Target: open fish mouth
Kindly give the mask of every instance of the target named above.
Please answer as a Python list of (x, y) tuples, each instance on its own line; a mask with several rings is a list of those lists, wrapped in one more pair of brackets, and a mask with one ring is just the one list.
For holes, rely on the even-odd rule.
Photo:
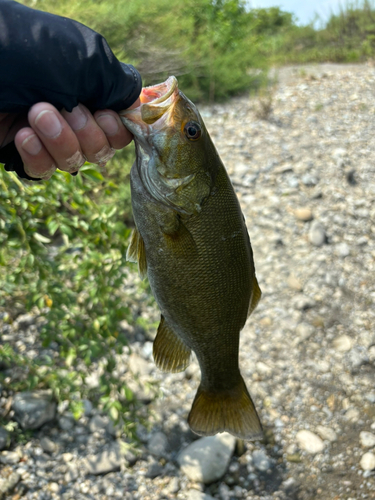
[(140, 97), (141, 104), (139, 107), (122, 111), (119, 114), (122, 121), (127, 128), (137, 137), (150, 135), (168, 125), (172, 115), (171, 110), (179, 95), (178, 83), (175, 77), (171, 76), (163, 83), (143, 88)]

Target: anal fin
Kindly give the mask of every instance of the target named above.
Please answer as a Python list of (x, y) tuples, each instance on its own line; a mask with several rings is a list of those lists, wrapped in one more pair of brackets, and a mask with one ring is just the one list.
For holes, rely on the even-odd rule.
[(153, 346), (153, 354), (156, 366), (163, 371), (170, 372), (179, 372), (185, 370), (189, 364), (190, 360), (191, 350), (183, 342), (166, 322), (163, 316), (161, 316), (161, 320)]
[(253, 289), (249, 305), (247, 317), (249, 317), (255, 309), (257, 306), (260, 300), (262, 293), (260, 289), (259, 285), (255, 276), (254, 275), (253, 282)]
[(143, 280), (147, 275), (147, 264), (145, 247), (143, 239), (139, 232), (137, 228), (134, 228), (131, 235), (131, 239), (126, 255), (126, 260), (130, 262), (138, 263), (138, 271), (141, 279)]
[(188, 422), (192, 431), (199, 435), (206, 436), (214, 435), (217, 433), (226, 431), (238, 438), (246, 440), (262, 439), (262, 427), (256, 409), (242, 378), (240, 375), (240, 380), (231, 390), (219, 391), (211, 391), (205, 390), (199, 387), (196, 395), (188, 418)]

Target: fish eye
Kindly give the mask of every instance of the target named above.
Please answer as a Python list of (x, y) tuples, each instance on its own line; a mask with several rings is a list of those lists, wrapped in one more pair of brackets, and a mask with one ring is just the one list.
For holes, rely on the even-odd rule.
[(187, 123), (186, 124), (184, 128), (184, 132), (186, 136), (188, 139), (193, 141), (199, 139), (201, 135), (201, 129), (200, 125), (196, 122), (195, 121), (191, 121)]

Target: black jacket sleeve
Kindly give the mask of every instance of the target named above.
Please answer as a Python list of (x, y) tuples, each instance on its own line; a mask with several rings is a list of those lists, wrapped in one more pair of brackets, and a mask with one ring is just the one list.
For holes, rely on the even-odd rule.
[[(33, 104), (43, 101), (49, 102), (59, 109), (70, 111), (79, 103), (83, 103), (92, 111), (109, 108), (117, 111), (128, 108), (138, 98), (142, 86), (141, 77), (134, 67), (119, 62), (102, 36), (84, 25), (69, 19), (32, 9), (11, 0), (0, 0), (0, 112), (26, 112)], [(19, 175), (28, 178), (24, 172), (21, 159), (13, 143), (0, 150), (0, 162), (5, 163), (7, 170), (16, 170)]]

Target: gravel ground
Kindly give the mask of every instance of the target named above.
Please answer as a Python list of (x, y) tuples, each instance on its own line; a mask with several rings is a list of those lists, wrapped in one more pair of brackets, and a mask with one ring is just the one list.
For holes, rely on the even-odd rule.
[[(183, 374), (161, 374), (152, 363), (152, 344), (146, 333), (138, 332), (132, 345), (133, 354), (125, 353), (119, 360), (129, 383), (136, 373), (141, 382), (159, 380), (162, 398), (151, 402), (151, 430), (139, 428), (141, 454), (121, 453), (120, 438), (109, 422), (86, 402), (86, 415), (76, 422), (61, 408), (56, 411), (47, 400), (40, 415), (50, 420), (32, 434), (28, 442), (9, 448), (0, 428), (0, 442), (6, 450), (0, 453), (0, 498), (20, 499), (159, 499), (204, 500), (217, 499), (342, 500), (375, 499), (375, 149), (372, 142), (375, 133), (374, 68), (369, 66), (324, 66), (290, 69), (286, 75), (280, 71), (280, 83), (262, 99), (243, 97), (222, 105), (203, 107), (201, 111), (234, 184), (245, 215), (253, 247), (258, 279), (264, 296), (241, 334), (240, 366), (265, 427), (265, 441), (253, 443), (236, 442), (229, 435), (200, 439), (189, 431), (186, 420), (199, 380), (199, 369), (195, 360)], [(11, 326), (0, 323), (0, 331), (16, 344), (37, 335), (37, 318), (23, 316)], [(141, 314), (156, 321), (159, 312), (148, 306)], [(0, 401), (2, 411), (12, 403), (4, 392)], [(131, 277), (132, 287), (138, 279)]]

